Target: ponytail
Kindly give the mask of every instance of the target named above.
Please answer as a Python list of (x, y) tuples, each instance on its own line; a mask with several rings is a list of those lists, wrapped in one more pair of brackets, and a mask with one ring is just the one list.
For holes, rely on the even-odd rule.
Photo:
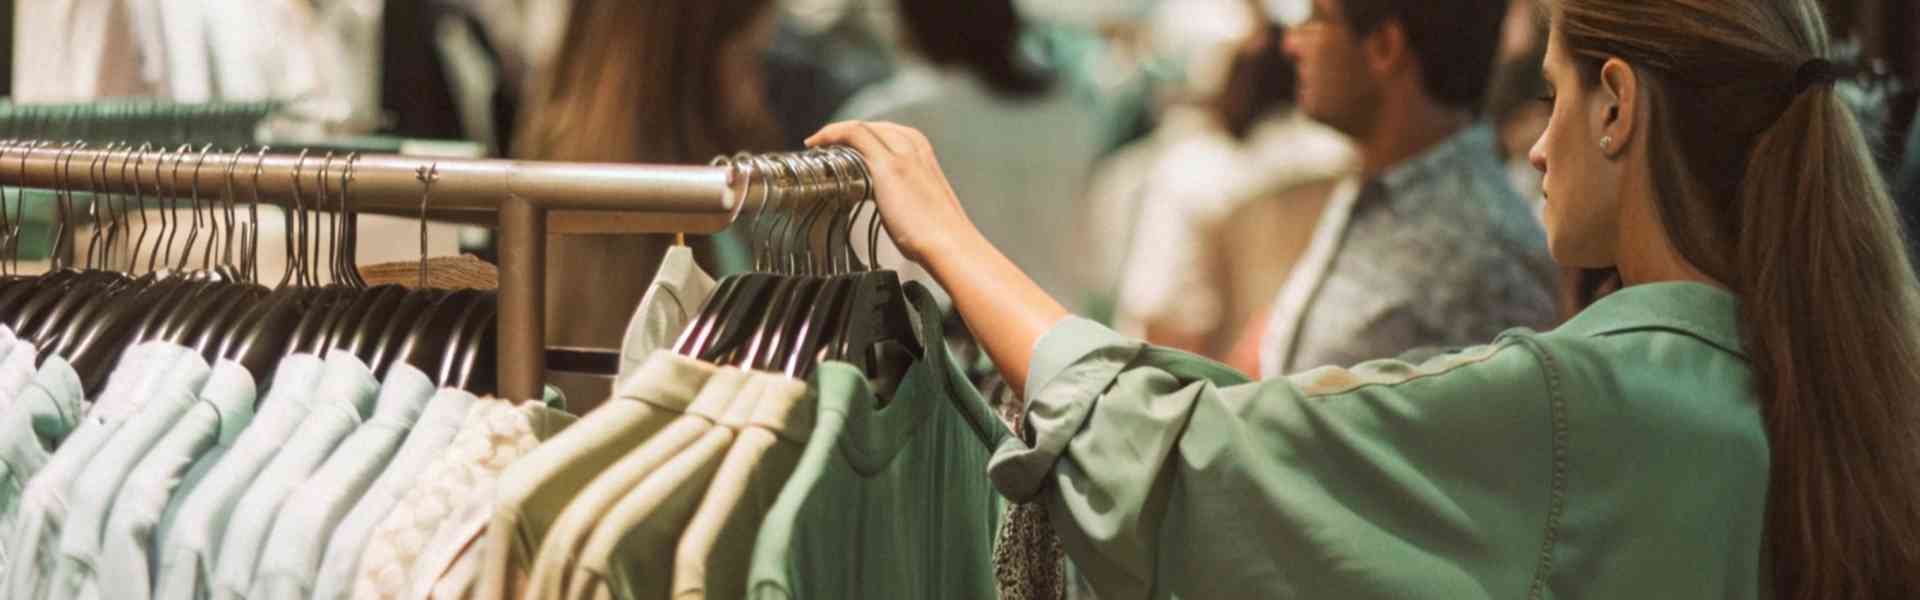
[(1819, 5), (1812, 0), (1553, 0), (1555, 27), (1566, 48), (1597, 78), (1599, 62), (1617, 56), (1635, 67), (1651, 110), (1648, 149), (1658, 211), (1669, 238), (1686, 261), (1730, 287), (1740, 300), (1740, 326), (1770, 444), (1765, 567), (1774, 597), (1797, 600), (1920, 598), (1920, 379), (1920, 290), (1892, 203), (1855, 117), (1831, 88), (1832, 73), (1823, 59), (1831, 47)]
[(1756, 373), (1773, 461), (1768, 501), (1769, 553), (1776, 591), (1782, 598), (1890, 598), (1920, 595), (1920, 506), (1913, 500), (1920, 489), (1920, 424), (1914, 400), (1920, 393), (1920, 315), (1917, 286), (1890, 198), (1875, 170), (1856, 120), (1829, 86), (1799, 92), (1776, 122), (1753, 145), (1739, 195), (1741, 233), (1734, 258), (1743, 334)]

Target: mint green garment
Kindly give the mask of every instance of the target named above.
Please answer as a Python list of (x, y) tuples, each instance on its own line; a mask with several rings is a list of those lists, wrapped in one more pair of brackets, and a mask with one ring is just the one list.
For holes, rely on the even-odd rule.
[[(102, 391), (69, 436), (61, 442), (39, 473), (28, 480), (21, 493), (17, 516), (9, 526), (4, 598), (42, 598), (59, 563), (59, 541), (71, 507), (78, 503), (70, 488), (97, 454), (105, 450), (112, 436), (145, 405), (149, 391), (156, 385), (168, 364), (185, 351), (184, 347), (164, 342), (150, 342), (128, 349)], [(66, 401), (77, 405), (83, 392), (78, 376), (58, 357), (50, 357), (41, 374), (58, 365), (66, 382), (57, 386), (29, 385), (16, 402), (29, 398), (38, 391), (73, 397)]]
[(196, 353), (183, 348), (161, 367), (162, 379), (150, 388), (137, 391), (147, 398), (138, 411), (116, 430), (104, 447), (87, 462), (85, 468), (69, 486), (70, 507), (57, 545), (56, 566), (49, 581), (49, 595), (56, 598), (98, 598), (96, 573), (103, 549), (101, 545), (120, 490), (143, 456), (147, 456), (198, 400), (198, 393), (211, 373), (211, 366)]
[(223, 359), (216, 362), (194, 405), (139, 462), (120, 489), (107, 525), (97, 577), (97, 597), (119, 600), (148, 600), (151, 596), (154, 577), (150, 567), (155, 557), (150, 551), (164, 512), (173, 497), (183, 492), (183, 478), (197, 459), (234, 441), (253, 418), (257, 387), (251, 374), (241, 364)]
[(1151, 598), (1765, 598), (1760, 557), (1769, 454), (1750, 369), (1736, 332), (1736, 299), (1724, 291), (1695, 283), (1632, 286), (1607, 297), (1552, 333), (1511, 330), (1491, 345), (1443, 355), (1424, 362), (1372, 361), (1351, 369), (1325, 368), (1256, 383), (1203, 359), (1130, 340), (1085, 320), (1063, 320), (1037, 344), (1027, 386), (1031, 440), (1003, 440), (989, 470), (995, 486), (1009, 498), (1045, 500), (1068, 552), (1103, 600)]
[[(0, 549), (0, 569), (19, 564), (22, 556), (35, 556), (39, 544), (37, 535), (15, 534), (23, 519), (30, 520), (37, 514), (29, 500), (30, 482), (51, 465), (74, 462), (72, 450), (63, 461), (55, 449), (75, 437), (82, 430), (96, 431), (105, 428), (99, 425), (88, 427), (81, 417), (83, 394), (79, 377), (62, 358), (54, 356), (25, 384), (19, 394), (0, 407), (0, 538), (7, 541)], [(15, 346), (31, 353), (33, 344), (17, 340)], [(104, 439), (104, 433), (93, 433), (85, 437)]]
[(159, 600), (191, 600), (210, 596), (221, 542), (243, 496), (281, 448), (287, 444), (318, 402), (312, 397), (325, 368), (321, 358), (310, 354), (294, 354), (279, 360), (264, 399), (256, 406), (256, 416), (224, 452), (197, 461), (183, 485), (192, 487), (174, 495), (155, 533), (156, 576), (153, 597)]
[(303, 599), (312, 597), (316, 576), (333, 531), (385, 469), (427, 407), (436, 386), (424, 372), (402, 362), (389, 371), (375, 401), (372, 416), (345, 438), (327, 457), (324, 463), (293, 491), (276, 516), (254, 576), (252, 588), (246, 597), (252, 600)]
[(815, 427), (793, 473), (773, 504), (754, 542), (747, 593), (750, 599), (865, 599), (968, 600), (993, 598), (997, 595), (991, 554), (1002, 505), (983, 476), (993, 433), (981, 425), (998, 422), (947, 353), (934, 300), (920, 284), (909, 284), (906, 289), (918, 313), (926, 355), (909, 368), (888, 405), (881, 409), (869, 380), (854, 366), (836, 362), (822, 363), (811, 379), (819, 403)]
[[(372, 415), (379, 383), (365, 363), (346, 351), (333, 351), (325, 355), (323, 371), (313, 391), (308, 414), (249, 485), (232, 512), (231, 522), (227, 524), (214, 565), (214, 581), (211, 597), (220, 600), (238, 600), (248, 597), (261, 558), (265, 555), (274, 522), (287, 508), (286, 503), (308, 500), (293, 496), (296, 489), (319, 469), (336, 448)], [(312, 543), (318, 546), (325, 537), (316, 537)]]

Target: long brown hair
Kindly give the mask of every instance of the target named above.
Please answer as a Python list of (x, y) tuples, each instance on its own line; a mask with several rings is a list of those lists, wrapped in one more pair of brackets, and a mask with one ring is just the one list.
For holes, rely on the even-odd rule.
[(1708, 275), (1731, 286), (1739, 298), (1742, 335), (1753, 365), (1771, 450), (1766, 541), (1773, 591), (1779, 598), (1910, 598), (1920, 593), (1920, 425), (1913, 397), (1920, 391), (1920, 296), (1890, 197), (1873, 166), (1862, 130), (1831, 86), (1795, 84), (1803, 66), (1830, 53), (1827, 27), (1814, 0), (1558, 0), (1554, 24), (1592, 86), (1604, 59), (1622, 58), (1641, 76), (1652, 111), (1648, 143), (1660, 217), (1681, 255)]
[(772, 0), (578, 0), (572, 10), (559, 56), (529, 97), (530, 117), (522, 121), (514, 154), (528, 159), (581, 161), (703, 163), (717, 155), (743, 150), (766, 151), (779, 142), (777, 128), (761, 99), (735, 96), (759, 91), (759, 87), (727, 80), (719, 65), (727, 43), (772, 7)]

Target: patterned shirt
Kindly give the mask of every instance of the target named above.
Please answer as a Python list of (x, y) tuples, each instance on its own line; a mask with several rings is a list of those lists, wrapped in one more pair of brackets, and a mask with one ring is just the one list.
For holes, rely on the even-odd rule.
[(1306, 253), (1280, 290), (1261, 345), (1261, 376), (1274, 377), (1326, 365), (1350, 365), (1371, 359), (1396, 356), (1411, 349), (1455, 347), (1481, 343), (1514, 326), (1548, 327), (1556, 318), (1555, 268), (1547, 251), (1544, 234), (1528, 203), (1512, 189), (1496, 153), (1494, 132), (1487, 125), (1475, 125), (1369, 181), (1350, 180), (1340, 185), (1326, 208)]

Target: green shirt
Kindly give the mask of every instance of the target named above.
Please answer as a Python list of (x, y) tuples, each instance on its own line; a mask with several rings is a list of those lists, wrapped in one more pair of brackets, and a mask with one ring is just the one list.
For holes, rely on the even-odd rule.
[(1256, 383), (1204, 359), (1135, 342), (1085, 320), (1065, 320), (1038, 343), (1027, 388), (1031, 440), (1002, 439), (989, 468), (994, 485), (1009, 498), (1046, 500), (1068, 552), (1104, 600), (1147, 598), (1764, 598), (1760, 563), (1769, 457), (1760, 409), (1737, 333), (1735, 298), (1719, 289), (1697, 284), (1653, 284), (1619, 290), (1551, 333), (1511, 330), (1493, 343), (1420, 362), (1374, 361), (1350, 369), (1326, 368)]
[(907, 294), (920, 314), (920, 338), (927, 353), (904, 374), (889, 405), (880, 407), (872, 385), (858, 367), (838, 362), (821, 363), (811, 379), (818, 403), (814, 427), (793, 474), (779, 492), (754, 541), (746, 597), (756, 600), (854, 599), (975, 600), (996, 597), (992, 552), (1001, 504), (985, 477), (989, 444), (997, 440), (980, 424), (998, 422), (949, 356), (940, 334), (940, 313), (931, 296), (919, 284), (907, 284)]

